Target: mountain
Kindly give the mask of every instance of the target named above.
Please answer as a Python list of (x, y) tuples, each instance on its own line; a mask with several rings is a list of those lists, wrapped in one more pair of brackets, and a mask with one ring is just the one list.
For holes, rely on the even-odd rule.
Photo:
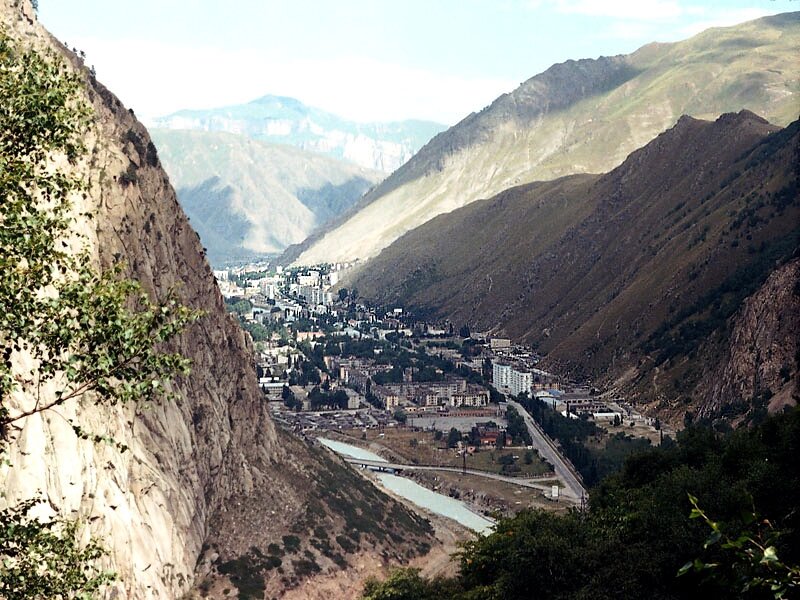
[(650, 44), (629, 55), (570, 61), (555, 65), (439, 135), (363, 199), (358, 210), (285, 254), (282, 261), (306, 264), (374, 256), (400, 236), (436, 216), (490, 196), (516, 185), (578, 173), (601, 173), (616, 167), (631, 153), (686, 114), (705, 119), (746, 108), (782, 126), (797, 118), (800, 83), (797, 77), (796, 51), (800, 44), (800, 11), (764, 18), (728, 28), (710, 29), (686, 41), (670, 44)]
[(153, 140), (183, 207), (207, 250), (209, 259), (215, 265), (251, 259), (263, 255), (280, 253), (289, 245), (303, 240), (315, 229), (346, 210), (383, 177), (381, 173), (293, 147), (254, 140), (244, 136), (221, 132), (152, 130)]
[[(768, 411), (773, 412), (788, 404), (800, 404), (800, 286), (800, 258), (796, 258), (774, 270), (760, 288), (743, 302), (740, 308), (728, 324), (729, 335), (712, 343), (706, 343), (699, 353), (706, 365), (695, 395), (698, 416), (713, 418), (719, 416), (736, 419), (743, 416), (750, 410), (762, 415)], [(673, 411), (678, 408), (678, 416), (682, 417), (686, 406), (673, 407)]]
[[(663, 400), (691, 397), (702, 372), (688, 357), (706, 356), (705, 364), (712, 364), (726, 345), (728, 321), (749, 294), (755, 293), (775, 267), (796, 253), (800, 236), (800, 197), (798, 190), (799, 121), (782, 130), (746, 110), (708, 122), (686, 116), (606, 175), (577, 175), (519, 186), (434, 219), (401, 237), (370, 262), (349, 283), (363, 296), (382, 303), (402, 305), (421, 313), (533, 343), (559, 371), (609, 380), (620, 375), (644, 383), (639, 389), (642, 399)], [(797, 366), (789, 363), (787, 376), (797, 377)], [(783, 367), (784, 357), (777, 361), (776, 372)]]
[(410, 120), (391, 122), (363, 123), (351, 121), (319, 109), (307, 106), (293, 98), (267, 95), (250, 103), (206, 110), (183, 110), (155, 120), (154, 127), (166, 129), (183, 129), (226, 132), (246, 135), (254, 139), (295, 146), (306, 150), (325, 154), (354, 163), (365, 168), (390, 173), (399, 167), (436, 134), (445, 129), (444, 125), (430, 121)]
[[(114, 572), (118, 578), (96, 593), (107, 598), (187, 598), (194, 585), (214, 585), (214, 577), (225, 580), (213, 595), (249, 597), (276, 597), (292, 586), (300, 597), (313, 597), (302, 588), (318, 573), (368, 572), (425, 552), (431, 539), (429, 524), (364, 481), (344, 463), (275, 428), (255, 375), (252, 342), (228, 313), (197, 236), (189, 224), (144, 126), (99, 82), (77, 56), (58, 43), (39, 23), (29, 0), (0, 1), (0, 26), (4, 68), (16, 56), (27, 85), (24, 97), (11, 97), (4, 73), (2, 123), (25, 123), (47, 142), (64, 134), (50, 132), (65, 111), (54, 112), (64, 95), (47, 87), (65, 77), (74, 77), (79, 86), (77, 103), (85, 103), (91, 111), (84, 128), (66, 135), (80, 135), (83, 155), (71, 160), (48, 153), (28, 157), (38, 163), (31, 171), (68, 173), (86, 180), (69, 213), (70, 237), (79, 233), (94, 266), (105, 269), (117, 265), (126, 277), (136, 279), (151, 299), (175, 300), (204, 314), (197, 322), (163, 345), (191, 360), (191, 373), (168, 383), (173, 396), (146, 403), (102, 403), (90, 393), (68, 400), (53, 385), (11, 389), (4, 378), (2, 405), (4, 415), (31, 413), (2, 428), (0, 486), (2, 514), (30, 499), (38, 499), (39, 516), (55, 515), (75, 523), (79, 550), (55, 537), (35, 545), (28, 555), (38, 557), (40, 548), (74, 557), (92, 537), (106, 550), (98, 565), (103, 573)], [(48, 586), (27, 591), (15, 571), (21, 548), (7, 542), (15, 535), (13, 524), (5, 528), (2, 553), (4, 590), (50, 597)], [(5, 330), (0, 333), (8, 368), (35, 371), (36, 363), (20, 338), (9, 341)], [(61, 354), (71, 369), (87, 368), (110, 374), (105, 385), (114, 385), (114, 370), (104, 371), (118, 356), (96, 355), (106, 340), (89, 340), (87, 353), (96, 360), (88, 368), (72, 361), (73, 345)], [(63, 75), (29, 70), (37, 61), (22, 62), (32, 49), (49, 61), (64, 62)], [(121, 344), (136, 343), (141, 334), (138, 320), (133, 331), (118, 329)], [(87, 299), (101, 308), (114, 299), (104, 296)], [(9, 138), (4, 135), (0, 158), (5, 166)], [(23, 118), (7, 107), (26, 106)], [(53, 252), (71, 252), (72, 245), (65, 243)], [(65, 313), (63, 327), (76, 317)], [(24, 226), (40, 227), (32, 218)], [(3, 199), (0, 214), (10, 209)], [(40, 410), (61, 399), (51, 410)], [(43, 573), (53, 567), (42, 562)]]

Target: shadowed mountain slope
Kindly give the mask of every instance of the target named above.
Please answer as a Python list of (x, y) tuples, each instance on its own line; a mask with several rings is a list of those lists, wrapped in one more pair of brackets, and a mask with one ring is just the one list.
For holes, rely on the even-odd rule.
[(557, 367), (581, 375), (622, 374), (627, 368), (674, 364), (696, 352), (712, 333), (723, 329), (744, 298), (758, 289), (774, 267), (794, 253), (800, 233), (800, 203), (797, 185), (798, 121), (782, 130), (746, 110), (709, 122), (687, 117), (630, 156), (622, 165), (605, 175), (575, 175), (549, 182), (520, 186), (435, 219), (400, 238), (364, 267), (352, 283), (364, 296), (388, 303), (399, 303), (430, 315), (501, 333), (537, 345)]

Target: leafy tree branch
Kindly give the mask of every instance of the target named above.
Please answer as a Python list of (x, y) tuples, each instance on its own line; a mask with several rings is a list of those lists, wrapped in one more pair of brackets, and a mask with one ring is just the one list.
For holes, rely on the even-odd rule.
[[(57, 55), (24, 49), (0, 30), (0, 435), (7, 437), (10, 427), (21, 424), (27, 417), (82, 399), (105, 405), (152, 400), (169, 396), (171, 378), (188, 372), (189, 360), (169, 349), (169, 342), (200, 314), (178, 303), (175, 293), (152, 300), (138, 282), (124, 278), (121, 264), (103, 273), (97, 269), (86, 238), (75, 231), (78, 218), (89, 219), (91, 215), (76, 215), (75, 200), (87, 194), (87, 182), (78, 174), (85, 151), (81, 136), (91, 125), (91, 109), (83, 99), (82, 74), (73, 72)], [(91, 597), (114, 577), (95, 566), (106, 551), (96, 542), (80, 543), (79, 523), (56, 516), (49, 520), (36, 519), (34, 508), (43, 501), (31, 499), (0, 510), (0, 597), (9, 599)], [(124, 451), (125, 447), (110, 436), (87, 431), (70, 421), (76, 436), (96, 442), (107, 441)], [(8, 447), (0, 446), (0, 460)]]

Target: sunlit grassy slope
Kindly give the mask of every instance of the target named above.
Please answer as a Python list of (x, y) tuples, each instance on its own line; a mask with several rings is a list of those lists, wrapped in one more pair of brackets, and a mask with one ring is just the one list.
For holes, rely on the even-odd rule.
[(555, 66), (525, 82), (513, 93), (499, 97), (493, 104), (433, 139), (430, 143), (361, 202), (359, 211), (286, 256), (300, 263), (372, 257), (398, 237), (439, 214), (447, 212), (516, 185), (578, 173), (602, 173), (620, 164), (626, 156), (672, 125), (684, 114), (711, 120), (723, 113), (748, 109), (779, 125), (786, 125), (800, 113), (800, 85), (797, 58), (800, 45), (800, 13), (788, 13), (727, 28), (710, 29), (686, 41), (672, 44), (649, 44), (630, 55), (596, 60), (571, 61)]

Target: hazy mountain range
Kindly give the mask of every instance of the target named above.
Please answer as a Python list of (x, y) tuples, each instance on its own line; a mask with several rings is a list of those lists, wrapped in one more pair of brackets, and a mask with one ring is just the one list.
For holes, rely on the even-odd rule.
[(306, 150), (317, 152), (350, 162), (365, 168), (389, 173), (398, 168), (437, 133), (445, 129), (445, 125), (429, 121), (411, 120), (392, 122), (354, 122), (317, 108), (307, 106), (297, 99), (271, 95), (266, 96), (245, 104), (202, 110), (182, 110), (155, 120), (154, 126), (163, 129), (182, 129), (225, 132), (245, 135), (254, 139), (290, 145)]
[(316, 153), (289, 146), (254, 140), (245, 136), (220, 132), (158, 130), (154, 128), (151, 133), (163, 163), (177, 192), (180, 201), (207, 250), (210, 261), (216, 266), (232, 261), (240, 261), (281, 252), (290, 244), (302, 241), (316, 228), (347, 209), (382, 178), (384, 174)]
[(628, 155), (674, 124), (682, 113), (706, 119), (747, 108), (778, 125), (785, 125), (797, 117), (800, 85), (797, 75), (797, 49), (800, 45), (800, 13), (787, 13), (726, 28), (708, 30), (684, 42), (646, 45), (632, 54), (558, 63), (439, 135), (359, 202), (356, 208), (298, 247), (289, 249), (283, 261), (309, 264), (323, 261), (373, 257), (403, 234), (437, 216), (516, 185), (539, 180), (548, 180), (574, 173), (603, 173), (620, 164)]

